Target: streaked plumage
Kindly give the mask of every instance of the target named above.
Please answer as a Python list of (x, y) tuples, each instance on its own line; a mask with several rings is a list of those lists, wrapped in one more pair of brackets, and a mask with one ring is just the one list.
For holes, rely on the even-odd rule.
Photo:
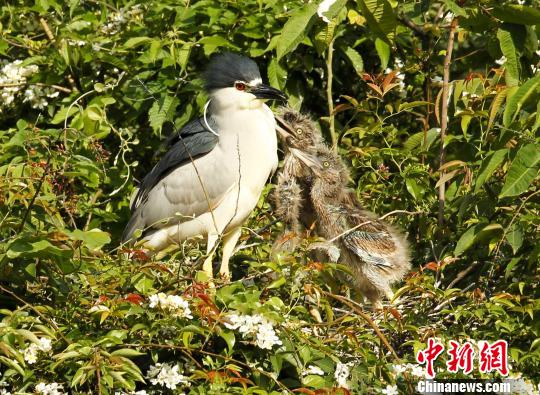
[[(374, 304), (380, 307), (380, 300), (384, 297), (392, 298), (391, 284), (402, 279), (405, 274), (410, 268), (410, 259), (406, 240), (398, 231), (385, 222), (378, 220), (376, 215), (362, 208), (353, 191), (347, 188), (349, 173), (339, 156), (322, 142), (322, 138), (309, 136), (311, 134), (320, 135), (315, 125), (311, 122), (308, 127), (302, 126), (303, 132), (297, 141), (294, 131), (299, 127), (300, 123), (294, 121), (299, 116), (288, 115), (293, 121), (283, 125), (284, 115), (280, 120), (281, 126), (286, 126), (290, 135), (285, 139), (289, 148), (284, 162), (290, 161), (289, 168), (284, 168), (280, 176), (285, 180), (303, 185), (301, 213), (305, 209), (316, 220), (316, 233), (332, 243), (321, 243), (318, 249), (327, 255), (327, 260), (333, 258), (349, 267), (352, 273), (346, 280), (352, 287), (358, 290)], [(284, 180), (282, 185), (278, 185), (276, 196), (280, 196), (283, 186), (288, 183)], [(335, 246), (340, 251), (337, 255), (334, 250)], [(278, 208), (282, 203), (278, 197)], [(305, 227), (312, 224), (303, 222)], [(291, 217), (285, 221), (294, 221)]]

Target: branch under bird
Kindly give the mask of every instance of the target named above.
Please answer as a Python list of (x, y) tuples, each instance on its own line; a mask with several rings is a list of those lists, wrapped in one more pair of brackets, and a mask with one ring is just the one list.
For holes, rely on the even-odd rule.
[(122, 239), (124, 243), (140, 240), (143, 247), (153, 252), (162, 250), (170, 245), (201, 235), (207, 237), (207, 255), (202, 269), (212, 278), (212, 259), (216, 244), (222, 237), (223, 246), (220, 274), (225, 277), (230, 277), (228, 263), (241, 232), (241, 226), (255, 207), (268, 178), (278, 166), (276, 124), (272, 111), (264, 102), (268, 100), (287, 100), (282, 92), (263, 83), (258, 67), (254, 61), (244, 56), (223, 52), (212, 59), (204, 75), (205, 85), (209, 98), (202, 117), (191, 121), (169, 140), (169, 149), (143, 180), (135, 194), (131, 206), (131, 218), (125, 228)]
[[(335, 261), (346, 265), (353, 275), (346, 279), (352, 287), (358, 290), (377, 307), (381, 307), (381, 300), (385, 297), (392, 299), (391, 284), (400, 280), (410, 269), (410, 260), (407, 242), (400, 232), (361, 206), (354, 193), (347, 185), (350, 178), (349, 173), (338, 154), (334, 153), (324, 142), (315, 124), (308, 118), (290, 110), (285, 110), (282, 117), (278, 117), (278, 131), (288, 147), (283, 170), (278, 177), (278, 185), (275, 194), (279, 213), (280, 207), (293, 201), (298, 205), (293, 211), (284, 213), (285, 222), (294, 231), (298, 226), (298, 220), (306, 227), (310, 227), (314, 221), (318, 235), (329, 241), (317, 244), (318, 249), (324, 252), (328, 260)], [(297, 185), (300, 187), (292, 190), (289, 185)]]

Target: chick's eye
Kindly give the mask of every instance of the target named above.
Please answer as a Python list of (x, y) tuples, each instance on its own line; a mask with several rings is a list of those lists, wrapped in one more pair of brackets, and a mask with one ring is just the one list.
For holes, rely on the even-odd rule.
[(303, 130), (301, 128), (297, 128), (299, 129), (296, 129), (296, 133), (297, 135), (301, 135), (303, 134)]
[(323, 164), (323, 166), (327, 168), (328, 166), (329, 168), (330, 164), (328, 161), (324, 161)]
[(246, 89), (246, 84), (242, 82), (235, 82), (234, 86), (237, 90), (241, 91), (245, 91)]

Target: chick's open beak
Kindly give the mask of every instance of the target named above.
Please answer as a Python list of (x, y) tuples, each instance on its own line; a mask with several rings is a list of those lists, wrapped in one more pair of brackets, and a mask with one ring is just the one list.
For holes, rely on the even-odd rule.
[(303, 163), (310, 168), (315, 171), (322, 170), (323, 166), (321, 160), (315, 155), (309, 154), (299, 149), (294, 148), (290, 148), (291, 153), (298, 159)]
[(291, 127), (282, 117), (275, 115), (275, 118), (277, 122), (276, 129), (277, 130), (279, 135), (286, 143), (288, 139), (296, 137), (295, 136), (295, 134)]

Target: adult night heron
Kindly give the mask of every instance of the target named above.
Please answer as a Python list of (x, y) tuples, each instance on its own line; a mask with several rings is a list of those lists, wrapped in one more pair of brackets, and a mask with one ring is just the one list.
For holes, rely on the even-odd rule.
[(124, 231), (122, 242), (133, 240), (140, 229), (144, 248), (154, 251), (159, 251), (174, 243), (178, 243), (195, 236), (202, 235), (207, 237), (207, 255), (202, 269), (212, 278), (212, 257), (218, 240), (223, 237), (223, 247), (220, 274), (225, 277), (229, 277), (228, 263), (241, 232), (241, 226), (255, 207), (268, 178), (278, 165), (277, 150), (276, 125), (273, 114), (264, 101), (271, 99), (286, 100), (285, 95), (281, 91), (263, 84), (259, 70), (255, 62), (247, 57), (230, 53), (224, 53), (213, 57), (204, 75), (209, 99), (205, 106), (203, 117), (190, 122), (171, 140), (169, 150), (143, 180), (131, 204), (132, 216)]
[[(347, 186), (349, 179), (349, 173), (339, 156), (323, 143), (314, 124), (300, 115), (288, 111), (280, 119), (278, 129), (289, 147), (285, 162), (290, 162), (284, 170), (287, 179), (296, 179), (296, 183), (303, 186), (303, 192), (299, 197), (290, 196), (293, 191), (286, 183), (282, 188), (284, 199), (281, 204), (290, 205), (291, 201), (300, 202), (299, 217), (304, 226), (309, 227), (315, 220), (317, 233), (327, 240), (323, 243), (318, 243), (317, 249), (323, 251), (329, 259), (346, 265), (352, 271), (352, 277), (347, 279), (348, 283), (363, 294), (377, 307), (381, 306), (380, 300), (384, 297), (392, 299), (393, 295), (390, 285), (395, 282), (401, 280), (410, 268), (410, 260), (407, 242), (400, 232), (385, 222), (378, 219), (376, 215), (362, 208), (355, 195)], [(304, 210), (313, 218), (306, 224)], [(279, 202), (280, 191), (279, 184), (276, 193)], [(295, 221), (293, 217), (286, 218), (287, 222)]]

